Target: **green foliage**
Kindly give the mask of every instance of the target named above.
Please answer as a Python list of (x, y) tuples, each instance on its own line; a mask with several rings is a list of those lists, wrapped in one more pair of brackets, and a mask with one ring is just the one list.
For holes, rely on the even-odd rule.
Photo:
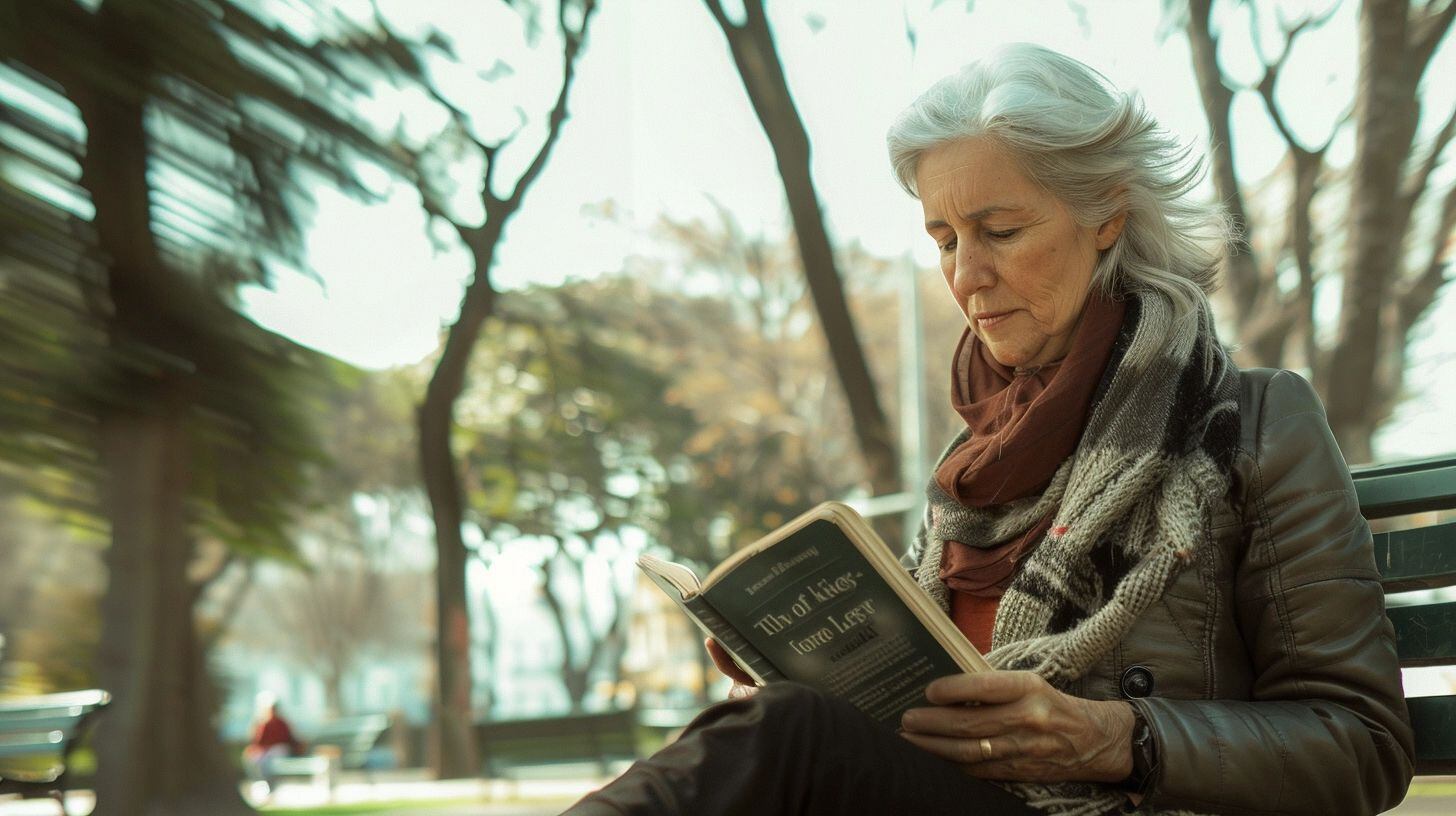
[(18, 667), (19, 676), (11, 679), (11, 689), (45, 693), (66, 690), (94, 688), (98, 685), (94, 662), (95, 649), (100, 640), (99, 593), (67, 588), (63, 592), (52, 591), (42, 594), (33, 613), (48, 622), (45, 628), (33, 626), (20, 633), (6, 657)]
[[(8, 353), (0, 364), (0, 478), (40, 496), (61, 512), (96, 518), (99, 471), (96, 436), (100, 418), (115, 410), (153, 412), (151, 383), (184, 377), (196, 535), (226, 542), (248, 556), (287, 554), (292, 514), (309, 506), (308, 468), (323, 463), (311, 416), (337, 399), (337, 367), (252, 325), (231, 308), (236, 285), (267, 280), (274, 265), (301, 261), (300, 233), (309, 216), (309, 191), (322, 182), (367, 198), (390, 171), (401, 172), (390, 146), (393, 123), (370, 124), (358, 112), (378, 87), (414, 76), (414, 61), (380, 47), (367, 26), (324, 4), (299, 8), (286, 29), (248, 2), (215, 4), (186, 0), (115, 0), (86, 6), (70, 0), (39, 0), (4, 7), (6, 36), (0, 38), (0, 91), (26, 104), (0, 104), (0, 139), (15, 157), (0, 185), (0, 339)], [(117, 192), (119, 178), (84, 175), (86, 129), (79, 118), (100, 93), (136, 103), (144, 113), (150, 228), (158, 269), (118, 271), (98, 237), (94, 202)], [(123, 275), (151, 281), (143, 318), (117, 285)]]
[(628, 282), (606, 280), (557, 289), (534, 289), (506, 296), (500, 316), (491, 322), (472, 361), (472, 387), (461, 400), (459, 446), (463, 456), (466, 493), (475, 518), (485, 529), (511, 536), (567, 536), (589, 541), (602, 534), (618, 534), (629, 525), (657, 535), (671, 509), (662, 499), (687, 463), (681, 449), (694, 424), (691, 412), (665, 398), (670, 382), (661, 360), (663, 350), (644, 343)]

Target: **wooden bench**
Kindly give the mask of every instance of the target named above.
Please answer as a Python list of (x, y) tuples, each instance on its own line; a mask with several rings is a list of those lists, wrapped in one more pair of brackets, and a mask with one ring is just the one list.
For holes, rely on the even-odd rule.
[(475, 728), (482, 755), (482, 769), (487, 777), (517, 779), (532, 772), (590, 764), (603, 775), (610, 774), (610, 761), (614, 759), (634, 760), (637, 754), (638, 712), (634, 708), (615, 711), (478, 723)]
[[(1456, 456), (1351, 470), (1362, 511), (1375, 530), (1383, 529), (1379, 519), (1456, 510)], [(1386, 593), (1446, 587), (1456, 584), (1456, 520), (1408, 529), (1378, 531), (1374, 536), (1375, 555)], [(1456, 600), (1416, 604), (1391, 605), (1386, 611), (1395, 628), (1398, 652), (1402, 667), (1456, 665)], [(1407, 701), (1415, 730), (1416, 774), (1456, 774), (1456, 695), (1411, 698)]]
[(100, 712), (110, 703), (110, 695), (100, 689), (0, 700), (0, 794), (54, 797), (65, 813), (64, 796), (73, 753)]
[(331, 790), (336, 787), (340, 770), (363, 770), (371, 780), (374, 767), (370, 757), (381, 737), (389, 727), (389, 717), (382, 713), (341, 718), (328, 722), (314, 730), (309, 741), (311, 755), (305, 756), (276, 758), (269, 762), (263, 775), (271, 788), (279, 780), (287, 778), (308, 778), (315, 784), (323, 783)]

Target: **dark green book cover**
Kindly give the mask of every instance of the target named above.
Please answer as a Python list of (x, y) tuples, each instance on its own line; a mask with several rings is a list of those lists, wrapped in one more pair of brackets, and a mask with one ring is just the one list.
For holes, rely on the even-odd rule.
[(706, 588), (685, 598), (687, 611), (706, 602), (710, 620), (699, 623), (725, 646), (724, 627), (732, 627), (730, 652), (745, 666), (756, 664), (756, 674), (771, 682), (780, 677), (810, 685), (848, 701), (875, 720), (896, 728), (903, 711), (924, 704), (924, 687), (938, 677), (986, 667), (975, 650), (912, 581), (877, 537), (843, 505), (824, 505), (750, 548), (754, 552), (730, 561), (731, 566), (710, 576)]

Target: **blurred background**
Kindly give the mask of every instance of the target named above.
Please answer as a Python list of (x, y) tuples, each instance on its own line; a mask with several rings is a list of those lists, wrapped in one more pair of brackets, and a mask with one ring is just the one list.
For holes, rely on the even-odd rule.
[[(850, 499), (899, 547), (918, 514), (918, 492), (958, 420), (948, 407), (946, 367), (964, 322), (946, 294), (918, 207), (891, 179), (882, 138), (893, 116), (933, 81), (1009, 40), (1042, 43), (1096, 66), (1210, 161), (1201, 196), (1228, 205), (1248, 238), (1228, 259), (1215, 308), (1240, 365), (1290, 367), (1314, 381), (1351, 464), (1456, 454), (1456, 297), (1446, 283), (1456, 236), (1456, 50), (1450, 43), (1454, 3), (1249, 0), (771, 0), (0, 0), (0, 696), (98, 688), (112, 693), (72, 777), (108, 814), (245, 813), (261, 805), (239, 762), (263, 698), (274, 699), (302, 739), (342, 728), (369, 743), (334, 758), (345, 770), (418, 780), (602, 776), (657, 745), (724, 688), (686, 621), (633, 567), (642, 552), (705, 568), (822, 499)], [(1411, 672), (1408, 692), (1451, 693), (1456, 677)]]

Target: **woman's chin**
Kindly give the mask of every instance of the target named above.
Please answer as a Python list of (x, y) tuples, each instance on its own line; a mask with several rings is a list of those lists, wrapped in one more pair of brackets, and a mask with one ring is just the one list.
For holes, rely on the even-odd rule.
[(990, 355), (998, 364), (1010, 368), (1019, 368), (1029, 366), (1032, 355), (1026, 352), (1024, 348), (1002, 342), (987, 342), (982, 338)]

